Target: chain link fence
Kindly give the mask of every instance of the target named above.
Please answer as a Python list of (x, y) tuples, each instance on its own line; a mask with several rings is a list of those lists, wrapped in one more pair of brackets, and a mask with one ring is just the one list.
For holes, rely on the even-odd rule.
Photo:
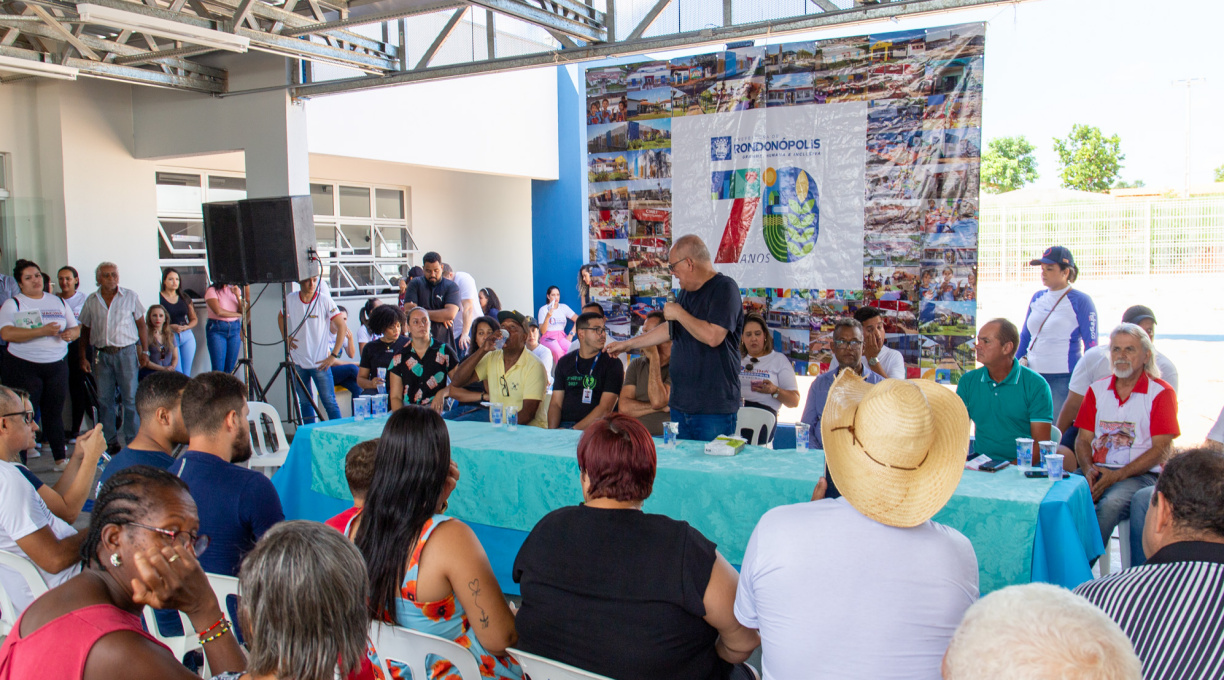
[(1224, 274), (1224, 197), (1130, 200), (1107, 203), (1075, 203), (1029, 206), (994, 206), (981, 209), (979, 235), (979, 280), (983, 282), (1031, 281), (1030, 261), (1050, 245), (1064, 245), (1073, 252), (1081, 273), (1094, 279), (1116, 279), (1140, 276), (1183, 277)]

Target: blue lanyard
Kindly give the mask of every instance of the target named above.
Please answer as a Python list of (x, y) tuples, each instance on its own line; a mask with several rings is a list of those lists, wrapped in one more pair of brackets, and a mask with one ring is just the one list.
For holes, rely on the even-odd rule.
[[(595, 356), (591, 366), (587, 373), (583, 378), (583, 385), (587, 388), (593, 388), (594, 384), (593, 373), (600, 357), (602, 351)], [(577, 359), (581, 359), (580, 355), (576, 357), (575, 368), (577, 370)]]

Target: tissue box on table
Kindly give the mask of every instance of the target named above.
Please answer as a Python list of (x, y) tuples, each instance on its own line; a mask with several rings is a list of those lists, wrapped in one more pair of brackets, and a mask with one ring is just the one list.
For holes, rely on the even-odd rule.
[(704, 450), (707, 455), (722, 456), (734, 456), (743, 449), (747, 442), (742, 438), (722, 435), (705, 445)]

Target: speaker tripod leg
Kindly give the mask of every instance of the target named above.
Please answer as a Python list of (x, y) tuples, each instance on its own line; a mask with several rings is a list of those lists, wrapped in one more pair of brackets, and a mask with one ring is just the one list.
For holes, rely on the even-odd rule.
[[(327, 421), (328, 417), (326, 413), (320, 409), (311, 395), (310, 383), (307, 383), (291, 363), (286, 369), (290, 378), (290, 391), (292, 394), (292, 404), (297, 413), (297, 420), (294, 425), (299, 424), (303, 421), (301, 410), (301, 395), (305, 395), (306, 402), (314, 411), (319, 420)], [(295, 383), (301, 390), (292, 389)]]

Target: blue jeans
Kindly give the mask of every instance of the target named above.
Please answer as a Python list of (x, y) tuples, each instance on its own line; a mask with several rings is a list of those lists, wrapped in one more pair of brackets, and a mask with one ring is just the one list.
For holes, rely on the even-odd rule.
[(139, 418), (135, 406), (135, 395), (137, 388), (139, 368), (138, 344), (134, 343), (120, 349), (118, 353), (100, 351), (96, 352), (93, 370), (97, 387), (100, 417), (106, 442), (111, 445), (119, 443), (115, 426), (116, 414), (116, 403), (113, 397), (117, 388), (122, 399), (124, 444), (130, 443), (135, 437), (139, 426)]
[(450, 410), (442, 414), (444, 419), (449, 420), (463, 422), (489, 422), (489, 412), (487, 408), (482, 406), (477, 402), (475, 403), (458, 403)]
[(357, 384), (358, 364), (339, 363), (331, 366), (330, 370), (332, 375), (333, 384), (337, 387), (342, 387), (349, 391), (352, 397), (361, 396), (365, 391)]
[(213, 371), (233, 372), (238, 359), (241, 341), (241, 323), (237, 321), (221, 321), (209, 319), (206, 324), (206, 340), (211, 362), (211, 367)]
[(191, 376), (197, 344), (193, 330), (185, 330), (175, 334), (175, 343), (178, 354), (178, 363), (177, 368), (178, 372)]
[[(1097, 516), (1103, 542), (1107, 542), (1120, 521), (1124, 519), (1131, 519), (1132, 499), (1141, 490), (1155, 485), (1157, 478), (1155, 473), (1149, 472), (1122, 480), (1109, 487), (1095, 503)], [(1131, 550), (1133, 555), (1136, 548), (1142, 553), (1142, 543), (1141, 538), (1138, 546), (1132, 543)]]
[(672, 420), (678, 423), (678, 439), (704, 441), (711, 441), (720, 435), (734, 435), (737, 414), (686, 414), (673, 408), (671, 412)]
[[(339, 419), (341, 415), (335, 397), (331, 371), (326, 369), (295, 367), (294, 368), (301, 380), (308, 387), (312, 381), (318, 394), (319, 401), (329, 420)], [(311, 404), (311, 396), (296, 379), (294, 383), (298, 395), (303, 423), (312, 423), (316, 421), (316, 413)]]
[(1129, 522), (1130, 552), (1130, 563), (1124, 566), (1128, 568), (1145, 564), (1146, 556), (1143, 546), (1143, 531), (1147, 513), (1151, 505), (1155, 491), (1155, 485), (1139, 489), (1132, 497), (1130, 505)]
[(1056, 419), (1067, 397), (1069, 391), (1070, 373), (1062, 373), (1058, 374), (1040, 374), (1050, 387), (1054, 417)]

